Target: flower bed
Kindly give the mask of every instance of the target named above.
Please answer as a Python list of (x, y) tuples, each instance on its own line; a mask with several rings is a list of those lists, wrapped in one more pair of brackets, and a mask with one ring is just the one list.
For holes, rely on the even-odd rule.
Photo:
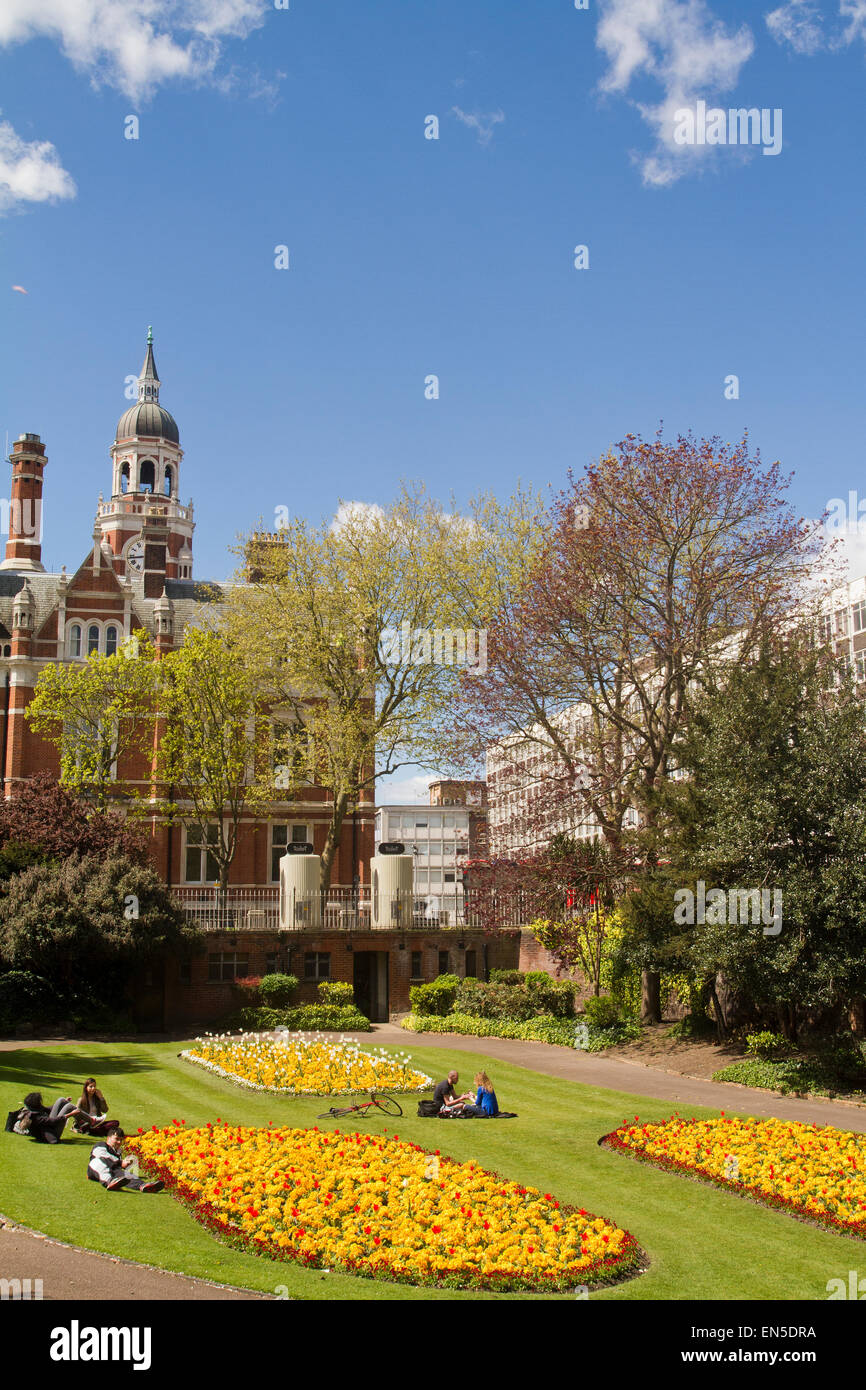
[(409, 1092), (426, 1090), (434, 1084), (429, 1076), (412, 1068), (408, 1054), (388, 1055), (383, 1049), (363, 1051), (356, 1042), (302, 1037), (278, 1038), (255, 1034), (239, 1036), (211, 1035), (197, 1039), (194, 1047), (180, 1054), (182, 1058), (250, 1089), (277, 1092), (292, 1095), (337, 1095), (359, 1093), (372, 1090)]
[(671, 1171), (689, 1174), (853, 1236), (866, 1237), (866, 1135), (798, 1122), (755, 1118), (726, 1118), (723, 1112), (717, 1120), (684, 1119), (676, 1115), (660, 1123), (626, 1123), (600, 1141), (605, 1145)]
[(189, 1131), (177, 1120), (170, 1126), (135, 1135), (128, 1143), (148, 1172), (159, 1176), (210, 1230), (233, 1245), (279, 1260), (293, 1260), (307, 1266), (425, 1285), (502, 1290), (561, 1290), (618, 1278), (637, 1267), (641, 1253), (632, 1236), (607, 1220), (561, 1205), (548, 1193), (507, 1181), (469, 1161), (457, 1164), (396, 1137), (286, 1128), (255, 1129), (221, 1123)]

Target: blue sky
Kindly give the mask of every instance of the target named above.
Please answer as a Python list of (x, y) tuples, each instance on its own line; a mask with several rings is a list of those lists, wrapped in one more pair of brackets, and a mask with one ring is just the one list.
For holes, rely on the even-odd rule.
[[(181, 492), (196, 501), (196, 575), (226, 577), (234, 535), (282, 507), (313, 518), (332, 514), (340, 498), (385, 502), (401, 478), (423, 477), (440, 497), (552, 483), (627, 433), (688, 430), (734, 439), (748, 426), (754, 446), (795, 472), (794, 503), (810, 515), (853, 488), (865, 497), (863, 142), (866, 0), (788, 0), (781, 4), (671, 0), (592, 0), (583, 12), (569, 0), (293, 0), (286, 11), (256, 0), (5, 0), (0, 20), (0, 304), (4, 305), (0, 374), (0, 430), (40, 432), (47, 445), (44, 557), (52, 568), (78, 565), (89, 544), (97, 492), (110, 489), (109, 451), (128, 373), (138, 373), (151, 323), (164, 403), (177, 417), (185, 454)], [(671, 112), (697, 102), (783, 110), (783, 151), (674, 145)], [(290, 270), (274, 269), (274, 247), (289, 246)], [(589, 246), (589, 270), (573, 268), (575, 245)], [(424, 378), (438, 375), (440, 399), (425, 400)], [(123, 138), (127, 115), (139, 116), (139, 139)], [(426, 116), (439, 117), (439, 140), (424, 139)], [(739, 400), (724, 398), (727, 375), (739, 376)]]

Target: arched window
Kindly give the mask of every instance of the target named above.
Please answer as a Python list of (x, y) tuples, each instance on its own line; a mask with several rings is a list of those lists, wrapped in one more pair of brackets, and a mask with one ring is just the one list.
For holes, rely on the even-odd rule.
[(164, 488), (164, 495), (167, 497), (171, 497), (172, 493), (173, 477), (172, 467), (168, 464), (165, 469)]
[(153, 493), (155, 489), (155, 466), (153, 460), (147, 459), (141, 462), (139, 476), (139, 491)]
[(95, 623), (88, 628), (88, 655), (99, 651), (100, 629)]
[(128, 492), (130, 484), (130, 466), (127, 460), (121, 465), (120, 476), (120, 490), (123, 495)]
[(82, 630), (80, 624), (73, 624), (69, 630), (68, 639), (68, 654), (70, 658), (80, 658), (81, 652)]
[(117, 628), (112, 625), (106, 628), (105, 641), (105, 656), (112, 656), (116, 654), (117, 648)]

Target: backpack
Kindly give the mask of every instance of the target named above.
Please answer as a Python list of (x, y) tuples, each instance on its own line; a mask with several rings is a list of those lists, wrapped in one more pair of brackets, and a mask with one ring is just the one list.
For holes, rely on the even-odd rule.
[(31, 1113), (28, 1109), (21, 1109), (16, 1111), (8, 1112), (6, 1124), (5, 1128), (6, 1132), (13, 1132), (20, 1135), (26, 1135), (30, 1133)]
[(418, 1117), (434, 1117), (438, 1115), (439, 1108), (434, 1100), (421, 1099), (418, 1104), (417, 1113)]

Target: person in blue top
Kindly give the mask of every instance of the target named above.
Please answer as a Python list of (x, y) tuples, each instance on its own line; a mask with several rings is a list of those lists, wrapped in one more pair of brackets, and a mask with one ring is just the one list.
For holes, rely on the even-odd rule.
[(477, 1118), (495, 1118), (499, 1113), (497, 1098), (491, 1081), (485, 1072), (481, 1071), (474, 1077), (475, 1083), (478, 1087), (475, 1104), (471, 1105), (467, 1104), (464, 1108), (464, 1116), (471, 1116)]

